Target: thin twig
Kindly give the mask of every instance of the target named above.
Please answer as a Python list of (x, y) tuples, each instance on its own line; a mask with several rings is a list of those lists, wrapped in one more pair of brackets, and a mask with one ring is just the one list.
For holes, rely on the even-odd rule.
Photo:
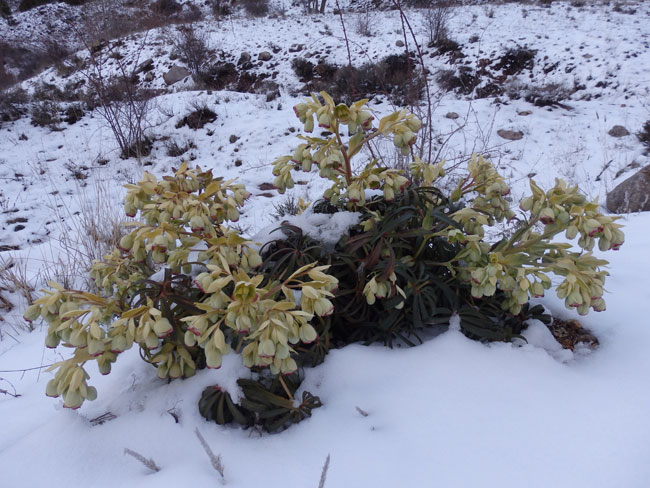
[(141, 454), (128, 448), (124, 448), (124, 455), (129, 455), (139, 461), (145, 466), (151, 470), (159, 473), (160, 469), (152, 458), (147, 459)]
[(324, 488), (329, 467), (330, 459), (330, 454), (328, 454), (322, 469), (320, 480), (318, 488)]
[(194, 431), (201, 444), (204, 450), (210, 459), (212, 467), (218, 472), (221, 477), (221, 482), (225, 485), (224, 467), (221, 460), (221, 455), (215, 455), (205, 439), (197, 427)]

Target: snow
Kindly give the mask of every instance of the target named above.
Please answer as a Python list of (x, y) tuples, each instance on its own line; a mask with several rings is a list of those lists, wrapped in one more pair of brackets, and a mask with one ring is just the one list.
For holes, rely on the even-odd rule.
[[(380, 487), (410, 486), (471, 487), (647, 488), (650, 484), (650, 327), (643, 308), (650, 302), (648, 246), (649, 213), (624, 216), (626, 242), (619, 252), (597, 253), (610, 261), (606, 312), (579, 318), (598, 338), (601, 346), (591, 353), (563, 351), (539, 322), (532, 322), (524, 334), (528, 342), (482, 344), (467, 339), (454, 327), (411, 349), (353, 345), (330, 353), (323, 364), (307, 371), (302, 388), (319, 396), (324, 404), (312, 417), (276, 436), (207, 422), (198, 413), (197, 402), (203, 388), (217, 383), (237, 397), (236, 378), (250, 374), (235, 354), (226, 355), (221, 370), (202, 370), (188, 380), (164, 383), (134, 350), (122, 354), (108, 377), (89, 371), (100, 396), (75, 412), (61, 408), (61, 401), (43, 395), (51, 374), (38, 367), (60, 360), (67, 351), (44, 348), (45, 328), (39, 325), (30, 333), (20, 319), (26, 302), (19, 292), (4, 293), (16, 307), (0, 311), (0, 388), (20, 397), (0, 393), (0, 485), (10, 487), (71, 486), (111, 487), (116, 486), (216, 486), (220, 481), (193, 432), (198, 427), (215, 453), (222, 454), (227, 487), (317, 486), (326, 456), (331, 456), (325, 487), (367, 486)], [(463, 6), (454, 10), (450, 28), (471, 63), (517, 45), (538, 50), (535, 67), (516, 79), (517, 83), (586, 85), (564, 102), (572, 109), (536, 107), (522, 100), (471, 99), (435, 89), (434, 128), (443, 140), (455, 130), (440, 152), (452, 167), (474, 151), (488, 152), (513, 187), (513, 203), (528, 191), (528, 175), (547, 188), (560, 176), (603, 203), (607, 191), (650, 162), (634, 134), (650, 116), (648, 3), (638, 2), (635, 16), (595, 3), (579, 9), (557, 1), (550, 8), (516, 3)], [(300, 127), (291, 110), (299, 83), (291, 69), (287, 46), (303, 42), (305, 51), (339, 64), (348, 63), (338, 16), (309, 17), (290, 6), (285, 17), (263, 22), (238, 16), (224, 23), (197, 23), (235, 61), (243, 50), (256, 54), (280, 46), (271, 66), (260, 66), (259, 73), (277, 71), (282, 96), (268, 103), (264, 95), (176, 90), (158, 97), (152, 130), (156, 136), (194, 142), (193, 161), (228, 179), (237, 178), (253, 193), (238, 224), (254, 240), (264, 242), (276, 226), (272, 208), (286, 197), (263, 186), (273, 181), (271, 162), (295, 146)], [(138, 181), (145, 169), (160, 177), (179, 165), (181, 158), (167, 156), (164, 141), (157, 140), (151, 155), (141, 162), (122, 160), (109, 130), (95, 112), (61, 131), (30, 126), (29, 117), (0, 125), (0, 245), (17, 248), (0, 252), (0, 267), (13, 260), (37, 289), (60, 270), (58, 259), (70, 259), (61, 238), (85, 239), (77, 215), (86, 201), (97, 202), (101, 212), (119, 212), (125, 184)], [(394, 42), (403, 38), (397, 13), (381, 12), (372, 37), (361, 37), (350, 28), (352, 58), (358, 63), (401, 51)], [(351, 213), (319, 218), (309, 213), (287, 219), (314, 237), (334, 239), (359, 217)], [(164, 46), (164, 29), (154, 29), (140, 57), (156, 57), (154, 88), (162, 87), (161, 76), (172, 63)], [(217, 112), (218, 119), (201, 130), (174, 127), (189, 110), (190, 102), (205, 102)], [(299, 173), (290, 195), (314, 202), (330, 184), (312, 173)], [(40, 15), (25, 13), (15, 32), (0, 18), (0, 38), (14, 32), (27, 36), (39, 36)], [(561, 318), (576, 318), (550, 292), (540, 303)], [(155, 474), (123, 452), (127, 447), (155, 460), (162, 470)], [(451, 66), (448, 59), (427, 48), (425, 58), (432, 73)], [(28, 89), (43, 80), (62, 86), (68, 81), (50, 70), (23, 84)], [(497, 129), (521, 130), (525, 137), (513, 143), (497, 137)], [(615, 123), (625, 125), (633, 135), (617, 139), (606, 134)], [(138, 53), (140, 37), (136, 35), (125, 45), (127, 55)], [(389, 102), (370, 103), (379, 116), (389, 113)], [(109, 412), (117, 417), (98, 426), (89, 421)], [(419, 36), (424, 38), (424, 25), (414, 12), (413, 21)], [(558, 62), (558, 69), (544, 75), (544, 65)], [(40, 11), (68, 9), (57, 3)], [(459, 120), (445, 118), (448, 111), (460, 114)], [(87, 178), (75, 178), (77, 169)]]
[[(317, 241), (321, 242), (327, 247), (333, 248), (343, 235), (347, 235), (347, 231), (359, 222), (361, 214), (357, 212), (344, 211), (333, 214), (324, 214), (314, 213), (311, 206), (302, 213), (294, 216), (286, 216), (282, 218), (282, 223), (286, 223), (300, 228), (304, 234)], [(265, 244), (274, 240), (283, 240), (285, 237), (278, 223), (274, 223), (253, 236), (252, 240), (262, 246)]]

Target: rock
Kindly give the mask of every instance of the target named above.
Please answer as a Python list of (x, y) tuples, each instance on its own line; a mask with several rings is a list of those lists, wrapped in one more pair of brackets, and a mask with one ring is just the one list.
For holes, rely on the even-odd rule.
[(135, 74), (138, 74), (143, 72), (147, 72), (151, 71), (154, 67), (152, 58), (150, 58), (145, 61), (139, 64), (135, 70)]
[(190, 71), (183, 67), (176, 65), (174, 65), (167, 73), (163, 74), (163, 79), (168, 86), (176, 83), (182, 80), (191, 74)]
[(150, 71), (145, 75), (144, 80), (146, 82), (152, 82), (154, 79), (154, 73)]
[(458, 114), (455, 112), (449, 112), (444, 116), (449, 119), (455, 120), (459, 118), (459, 114)]
[(294, 53), (299, 52), (303, 50), (304, 46), (303, 44), (292, 44), (288, 49), (290, 53)]
[(650, 211), (650, 166), (647, 166), (621, 183), (608, 193), (606, 200), (606, 206), (609, 211), (613, 213), (621, 213), (645, 211)]
[(258, 54), (258, 59), (261, 61), (268, 61), (273, 58), (271, 53), (267, 51), (263, 51)]
[(630, 135), (630, 132), (624, 127), (620, 125), (615, 125), (610, 129), (608, 133), (610, 136), (618, 138)]
[(514, 141), (519, 140), (523, 138), (523, 134), (521, 131), (517, 131), (500, 129), (498, 131), (497, 129), (497, 134), (502, 138), (507, 140)]
[(400, 47), (404, 47), (404, 42), (401, 40), (397, 40), (395, 44), (395, 46)]
[(250, 62), (251, 58), (251, 55), (247, 52), (242, 52), (239, 59), (237, 63), (238, 65), (242, 65)]
[(528, 110), (524, 110), (524, 111), (517, 112), (519, 116), (527, 116), (532, 114), (532, 111)]

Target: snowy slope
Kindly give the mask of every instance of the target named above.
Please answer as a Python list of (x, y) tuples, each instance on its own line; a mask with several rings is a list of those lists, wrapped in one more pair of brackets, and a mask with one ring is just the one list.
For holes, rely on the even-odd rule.
[[(529, 344), (481, 344), (469, 340), (453, 328), (413, 349), (353, 346), (331, 352), (323, 365), (308, 371), (303, 387), (321, 398), (324, 404), (311, 418), (276, 436), (205, 423), (195, 405), (203, 387), (217, 383), (234, 390), (234, 378), (247, 375), (237, 356), (229, 355), (220, 371), (202, 371), (189, 380), (164, 384), (133, 350), (122, 356), (108, 377), (89, 371), (100, 397), (74, 412), (62, 409), (59, 401), (43, 395), (50, 374), (35, 368), (60, 360), (62, 352), (44, 349), (44, 328), (28, 332), (20, 319), (25, 303), (19, 292), (8, 295), (15, 309), (0, 314), (0, 486), (139, 486), (218, 486), (219, 478), (193, 432), (197, 426), (224, 461), (227, 487), (317, 486), (326, 455), (332, 456), (325, 486), (558, 487), (650, 487), (650, 355), (650, 328), (643, 307), (649, 301), (648, 214), (625, 216), (626, 243), (620, 251), (603, 256), (611, 262), (606, 312), (581, 319), (599, 337), (602, 347), (591, 353), (558, 352), (535, 325), (529, 332)], [(426, 46), (424, 23), (417, 12), (410, 13), (431, 75), (431, 89), (435, 96), (434, 129), (446, 143), (440, 154), (454, 165), (476, 150), (489, 153), (512, 184), (514, 203), (526, 191), (529, 174), (546, 188), (561, 176), (602, 202), (608, 190), (650, 161), (634, 134), (650, 116), (650, 35), (648, 2), (629, 3), (634, 15), (598, 4), (580, 8), (556, 1), (549, 9), (534, 4), (472, 5), (454, 9), (450, 30), (465, 56), (455, 63)], [(190, 91), (190, 80), (166, 88), (161, 76), (173, 64), (165, 28), (134, 36), (124, 47), (126, 55), (156, 59), (152, 87), (169, 91), (158, 98), (152, 132), (156, 137), (153, 152), (140, 166), (134, 159), (122, 160), (110, 131), (96, 112), (59, 131), (30, 126), (29, 117), (0, 125), (0, 223), (0, 263), (17, 262), (37, 289), (58, 269), (54, 262), (63, 256), (62, 236), (79, 231), (77, 211), (96, 200), (110, 212), (121, 212), (122, 184), (137, 181), (145, 170), (162, 177), (183, 158), (168, 156), (165, 138), (197, 146), (184, 155), (226, 177), (238, 177), (253, 194), (239, 223), (251, 236), (272, 222), (272, 206), (285, 198), (261, 185), (272, 182), (270, 163), (294, 147), (300, 125), (291, 111), (301, 84), (289, 64), (295, 56), (309, 54), (343, 66), (348, 60), (338, 15), (306, 16), (292, 6), (284, 17), (264, 21), (235, 16), (231, 21), (197, 23), (226, 60), (236, 62), (242, 52), (272, 51), (273, 58), (255, 68), (257, 73), (275, 73), (282, 95), (271, 102), (263, 95), (223, 92)], [(463, 64), (476, 68), (482, 58), (496, 58), (516, 46), (536, 50), (534, 66), (513, 77), (512, 84), (584, 86), (562, 102), (568, 107), (538, 107), (523, 100), (484, 98), (442, 92), (434, 80), (436, 72)], [(372, 37), (362, 37), (348, 27), (354, 63), (403, 52), (396, 42), (404, 39), (396, 11), (375, 14)], [(219, 116), (202, 130), (174, 127), (196, 101), (208, 104)], [(325, 186), (315, 174), (305, 174), (292, 194), (314, 201)], [(62, 86), (72, 80), (50, 70), (23, 84), (29, 90), (42, 81)], [(126, 447), (153, 458), (162, 470), (154, 474), (123, 452)], [(570, 317), (560, 301), (548, 297), (542, 302), (559, 316)], [(615, 139), (606, 133), (614, 124), (624, 125), (633, 135)], [(521, 141), (507, 141), (496, 134), (498, 129), (522, 131)], [(117, 418), (98, 425), (89, 422), (109, 411)], [(372, 105), (380, 116), (389, 113), (391, 106), (384, 101)], [(11, 32), (0, 18), (0, 33)], [(295, 44), (304, 44), (300, 52), (289, 52)]]

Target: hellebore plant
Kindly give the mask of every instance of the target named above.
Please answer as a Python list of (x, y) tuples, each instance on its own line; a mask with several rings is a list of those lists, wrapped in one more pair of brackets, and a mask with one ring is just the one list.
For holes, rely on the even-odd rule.
[[(292, 172), (318, 170), (320, 176), (333, 182), (313, 209), (326, 208), (328, 212), (358, 211), (362, 218), (336, 245), (335, 249), (307, 239), (299, 228), (283, 227), (288, 237), (260, 248), (226, 223), (238, 221), (240, 208), (249, 195), (244, 187), (183, 163), (173, 175), (158, 179), (147, 172), (137, 185), (127, 185), (125, 214), (141, 218), (111, 253), (93, 264), (90, 273), (100, 292), (65, 289), (56, 283), (24, 313), (27, 321), (42, 317), (49, 325), (46, 345), (53, 348), (61, 344), (74, 350), (71, 357), (52, 366), (56, 376), (47, 384), (47, 395), (63, 397), (65, 407), (76, 408), (97, 396), (83, 365), (94, 360), (102, 374), (108, 374), (119, 354), (137, 344), (143, 359), (156, 367), (162, 380), (192, 376), (199, 367), (220, 368), (223, 355), (234, 349), (259, 377), (259, 384), (244, 379), (246, 400), (239, 406), (217, 388), (206, 389), (201, 401), (203, 415), (225, 422), (234, 417), (241, 423), (264, 417), (274, 429), (290, 419), (300, 420), (321, 402), (305, 393), (300, 407), (291, 406), (300, 381), (286, 377), (305, 364), (305, 356), (314, 352), (319, 362), (330, 347), (358, 340), (408, 340), (417, 329), (447, 320), (454, 311), (461, 316), (461, 329), (474, 338), (506, 340), (520, 332), (525, 319), (540, 313), (542, 307), (529, 307), (529, 299), (543, 296), (552, 286), (551, 275), (561, 277), (556, 293), (581, 314), (605, 309), (603, 294), (606, 262), (590, 253), (597, 241), (600, 251), (617, 250), (625, 240), (615, 217), (605, 216), (575, 188), (558, 179), (547, 193), (530, 180), (531, 196), (524, 198), (516, 215), (506, 198), (511, 191), (492, 164), (477, 154), (469, 160), (467, 173), (448, 196), (435, 186), (445, 174), (444, 162), (424, 162), (412, 154), (421, 122), (403, 109), (380, 119), (377, 126), (365, 99), (349, 105), (337, 104), (324, 92), (293, 108), (308, 134), (317, 124), (328, 131), (323, 137), (304, 135), (294, 152), (273, 162), (274, 183), (282, 193), (293, 186)], [(390, 137), (400, 153), (413, 158), (408, 171), (382, 167), (369, 142), (378, 137)], [(502, 240), (487, 242), (486, 228), (500, 225)], [(355, 174), (352, 159), (369, 152), (368, 163)], [(552, 241), (563, 232), (569, 241), (578, 237), (576, 252), (570, 243)]]

